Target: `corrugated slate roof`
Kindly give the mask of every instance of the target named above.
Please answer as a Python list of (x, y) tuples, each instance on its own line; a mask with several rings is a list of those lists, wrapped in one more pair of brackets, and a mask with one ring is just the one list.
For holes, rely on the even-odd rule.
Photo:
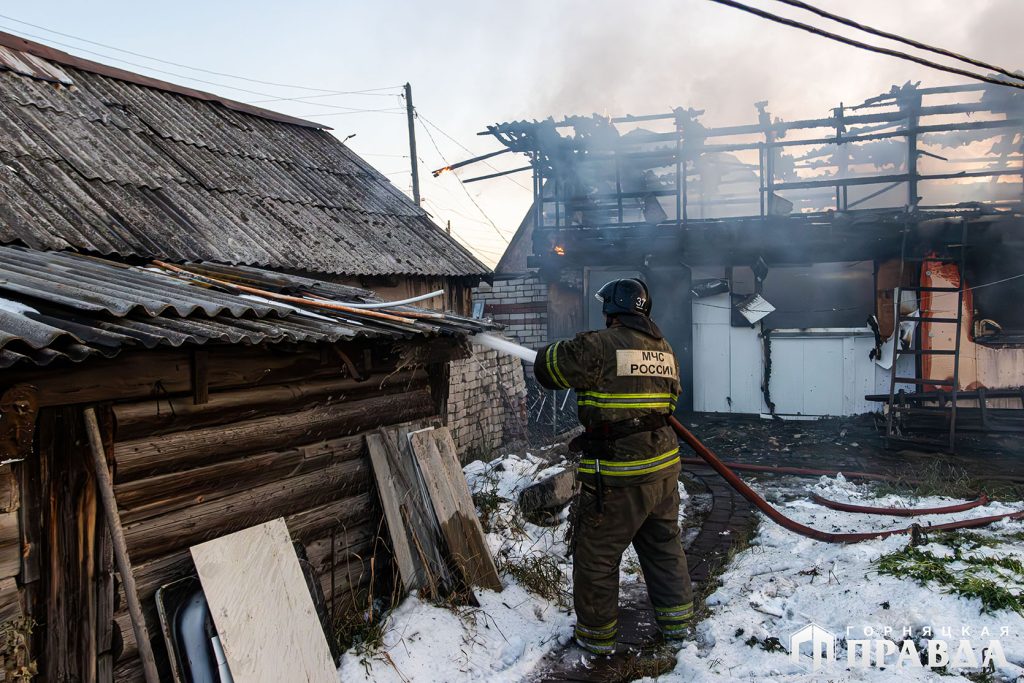
[[(112, 357), (124, 349), (216, 343), (243, 344), (298, 342), (332, 342), (358, 338), (401, 339), (437, 335), (461, 336), (495, 327), (491, 324), (451, 315), (408, 322), (382, 321), (361, 314), (328, 310), (316, 306), (277, 301), (268, 296), (255, 296), (216, 289), (154, 267), (130, 266), (111, 260), (65, 252), (42, 252), (16, 246), (0, 246), (0, 369), (19, 363), (45, 365), (59, 359), (77, 362), (94, 355)], [(376, 301), (372, 292), (253, 268), (222, 266), (188, 267), (195, 273), (288, 296), (312, 295), (342, 303)], [(401, 317), (403, 311), (426, 312), (410, 306), (387, 311)]]
[[(72, 249), (107, 255), (155, 257), (171, 261), (206, 261), (335, 274), (360, 275), (479, 275), (489, 270), (451, 238), (381, 174), (326, 131), (265, 118), (210, 101), (66, 65), (49, 73), (42, 68), (47, 62), (34, 55), (28, 67), (12, 70), (11, 48), (1, 48), (0, 75), (0, 242), (21, 243), (40, 250)], [(73, 85), (53, 81), (68, 78)]]

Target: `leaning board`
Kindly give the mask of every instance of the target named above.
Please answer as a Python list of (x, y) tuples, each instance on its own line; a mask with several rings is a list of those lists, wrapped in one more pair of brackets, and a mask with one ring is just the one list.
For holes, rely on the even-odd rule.
[(338, 678), (331, 654), (284, 520), (279, 519), (191, 547), (191, 552), (235, 683), (279, 683), (283, 681), (300, 681), (312, 683), (337, 683)]

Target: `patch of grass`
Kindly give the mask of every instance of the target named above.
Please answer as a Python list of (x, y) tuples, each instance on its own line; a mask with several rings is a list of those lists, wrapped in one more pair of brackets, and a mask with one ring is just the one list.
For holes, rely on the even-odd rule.
[(672, 670), (676, 664), (676, 659), (673, 654), (662, 649), (651, 652), (643, 652), (632, 654), (619, 663), (613, 666), (608, 680), (617, 683), (624, 683), (644, 679), (658, 678)]
[(12, 683), (29, 683), (38, 673), (38, 664), (31, 656), (29, 645), (31, 635), (36, 623), (31, 617), (22, 617), (7, 622), (0, 626), (0, 659), (3, 665), (3, 681), (8, 681)]
[(1008, 610), (1024, 615), (1024, 595), (1010, 591), (1006, 586), (1024, 584), (1024, 563), (1012, 556), (980, 557), (968, 552), (981, 547), (999, 546), (1000, 540), (971, 533), (946, 533), (937, 535), (929, 540), (952, 548), (951, 556), (938, 557), (913, 546), (882, 556), (876, 563), (880, 573), (900, 578), (909, 578), (924, 586), (931, 584), (939, 586), (942, 590), (967, 598), (977, 598), (981, 603), (981, 610), (985, 613)]
[(568, 581), (560, 565), (554, 557), (544, 554), (538, 554), (517, 558), (511, 558), (499, 554), (497, 563), (499, 571), (510, 575), (528, 591), (563, 608), (568, 607), (571, 603), (571, 593), (568, 586)]
[(919, 497), (937, 496), (962, 499), (972, 499), (983, 493), (993, 500), (1019, 500), (1024, 492), (1020, 486), (1012, 482), (979, 479), (970, 475), (965, 469), (937, 457), (901, 474), (894, 482), (879, 482), (874, 488), (874, 496), (881, 497), (892, 494)]
[(744, 641), (744, 644), (751, 648), (758, 646), (763, 650), (767, 652), (781, 652), (789, 655), (788, 650), (784, 647), (779, 638), (774, 636), (760, 639), (755, 636), (751, 636)]
[(341, 650), (354, 649), (369, 674), (371, 659), (383, 649), (383, 641), (388, 628), (388, 616), (397, 604), (393, 603), (389, 605), (383, 600), (377, 600), (365, 610), (348, 610), (338, 616), (334, 623), (334, 636)]
[(625, 571), (631, 574), (638, 575), (642, 573), (642, 569), (637, 558), (633, 556), (623, 557), (622, 564)]
[(485, 532), (495, 532), (495, 524), (501, 504), (506, 501), (498, 495), (498, 478), (496, 473), (488, 471), (485, 477), (486, 486), (472, 494), (472, 499), (477, 510), (479, 519)]

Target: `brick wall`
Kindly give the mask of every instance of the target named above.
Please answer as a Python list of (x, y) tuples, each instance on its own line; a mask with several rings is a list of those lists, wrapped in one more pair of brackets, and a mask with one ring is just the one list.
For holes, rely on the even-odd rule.
[(450, 366), (450, 382), (448, 404), (448, 425), (462, 459), (466, 462), (478, 457), (485, 457), (492, 451), (506, 444), (523, 439), (525, 434), (526, 406), (526, 390), (522, 362), (517, 358), (499, 353), (473, 344), (473, 356), (452, 362)]
[(504, 333), (519, 343), (534, 348), (548, 342), (548, 327), (547, 314), (548, 286), (533, 273), (512, 279), (495, 279), (494, 284), (481, 283), (472, 293), (473, 302), (484, 302), (484, 315), (505, 326)]

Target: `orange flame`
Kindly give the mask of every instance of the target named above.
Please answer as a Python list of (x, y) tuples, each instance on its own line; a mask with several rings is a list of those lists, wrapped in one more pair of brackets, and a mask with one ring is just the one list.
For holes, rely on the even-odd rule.
[(565, 249), (564, 247), (560, 245), (556, 245), (555, 247), (554, 245), (554, 251), (557, 255), (562, 256), (566, 255), (565, 254)]
[(436, 178), (444, 172), (452, 170), (451, 166), (446, 166), (439, 169), (432, 171), (432, 175)]

